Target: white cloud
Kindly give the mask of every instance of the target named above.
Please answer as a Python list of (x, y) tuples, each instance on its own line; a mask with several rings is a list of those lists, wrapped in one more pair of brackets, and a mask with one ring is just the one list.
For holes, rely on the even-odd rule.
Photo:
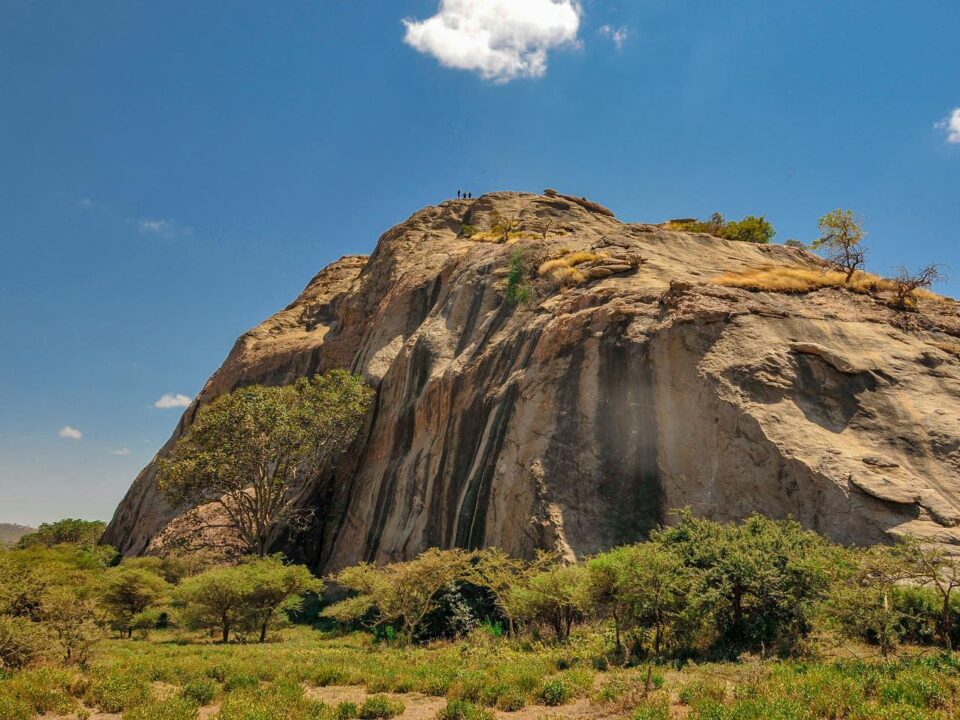
[(952, 110), (950, 114), (945, 118), (937, 123), (935, 127), (946, 130), (947, 134), (947, 142), (951, 144), (960, 144), (960, 107)]
[(432, 55), (444, 66), (477, 72), (486, 79), (505, 83), (520, 77), (542, 77), (546, 71), (548, 50), (565, 45), (576, 45), (580, 23), (581, 9), (577, 0), (441, 0), (437, 13), (424, 21), (404, 20), (406, 31), (404, 41), (419, 52)]
[(163, 409), (180, 408), (184, 408), (190, 405), (192, 399), (186, 395), (178, 394), (166, 393), (157, 400), (153, 405), (156, 408)]
[(624, 26), (623, 27), (615, 28), (609, 25), (603, 25), (599, 30), (600, 34), (607, 36), (614, 44), (617, 50), (621, 50), (628, 37), (629, 33), (628, 29)]
[(88, 197), (84, 197), (77, 203), (78, 207), (82, 208), (87, 209), (95, 207), (95, 203)]
[(178, 236), (191, 236), (193, 233), (193, 229), (187, 226), (183, 226), (172, 220), (164, 219), (158, 219), (140, 218), (137, 222), (138, 229), (141, 234), (170, 238)]
[(83, 433), (79, 430), (68, 425), (67, 425), (59, 430), (58, 435), (62, 438), (74, 440), (78, 440), (83, 437)]
[(125, 456), (130, 455), (131, 451), (127, 448), (122, 448), (118, 449), (109, 451), (112, 455), (121, 456)]

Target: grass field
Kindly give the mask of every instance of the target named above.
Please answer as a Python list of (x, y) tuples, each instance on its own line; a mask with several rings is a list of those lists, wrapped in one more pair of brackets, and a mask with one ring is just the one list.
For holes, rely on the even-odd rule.
[(155, 631), (147, 640), (102, 640), (85, 670), (73, 667), (26, 670), (0, 679), (0, 720), (26, 720), (43, 713), (47, 717), (119, 717), (137, 720), (186, 720), (199, 717), (238, 720), (383, 718), (396, 715), (411, 720), (488, 720), (495, 715), (525, 720), (548, 718), (687, 718), (697, 720), (888, 718), (898, 720), (960, 717), (960, 656), (914, 655), (884, 662), (875, 657), (834, 659), (815, 662), (747, 660), (735, 663), (688, 664), (681, 669), (643, 665), (627, 669), (612, 667), (602, 652), (607, 642), (599, 630), (584, 626), (566, 645), (498, 638), (480, 629), (466, 640), (403, 648), (375, 642), (369, 634), (332, 635), (300, 626), (285, 630), (270, 644), (217, 644), (202, 637)]

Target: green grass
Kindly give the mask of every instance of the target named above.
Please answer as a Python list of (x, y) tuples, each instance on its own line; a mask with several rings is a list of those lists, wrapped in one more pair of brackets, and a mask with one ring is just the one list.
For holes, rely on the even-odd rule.
[[(905, 657), (888, 661), (779, 661), (690, 665), (679, 670), (644, 665), (622, 668), (609, 661), (602, 633), (583, 627), (565, 646), (477, 634), (466, 640), (410, 648), (375, 643), (367, 634), (336, 636), (300, 627), (284, 631), (282, 643), (217, 645), (198, 637), (182, 638), (170, 632), (157, 632), (148, 640), (108, 640), (99, 644), (88, 668), (39, 668), (0, 676), (0, 720), (30, 720), (44, 713), (69, 714), (89, 708), (136, 720), (193, 720), (199, 707), (221, 706), (212, 720), (370, 720), (394, 717), (403, 712), (396, 699), (382, 694), (416, 692), (448, 699), (439, 720), (489, 720), (492, 711), (515, 711), (530, 705), (552, 706), (542, 714), (562, 718), (565, 704), (588, 697), (601, 714), (640, 720), (662, 720), (680, 716), (695, 720), (792, 720), (943, 719), (960, 716), (960, 656)], [(335, 684), (364, 686), (371, 697), (360, 703), (325, 704), (308, 698), (303, 690)]]

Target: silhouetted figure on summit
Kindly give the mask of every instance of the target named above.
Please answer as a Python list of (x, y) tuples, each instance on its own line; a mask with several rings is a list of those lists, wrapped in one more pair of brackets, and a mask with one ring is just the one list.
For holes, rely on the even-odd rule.
[(457, 198), (460, 199), (461, 197), (461, 190), (458, 189), (457, 194)]

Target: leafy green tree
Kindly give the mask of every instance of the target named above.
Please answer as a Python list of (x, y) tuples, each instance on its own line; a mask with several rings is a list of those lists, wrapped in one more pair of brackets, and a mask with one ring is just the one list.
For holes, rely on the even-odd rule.
[(230, 633), (243, 625), (250, 613), (250, 599), (253, 589), (252, 576), (239, 567), (223, 567), (210, 570), (183, 580), (174, 593), (174, 602), (183, 609), (183, 616), (188, 626), (196, 628), (218, 629), (223, 643), (229, 642)]
[(304, 566), (284, 563), (281, 555), (275, 555), (247, 562), (240, 566), (240, 570), (247, 575), (250, 587), (245, 600), (250, 620), (259, 633), (259, 642), (265, 642), (270, 624), (285, 613), (297, 611), (302, 608), (304, 595), (308, 593), (321, 594), (323, 590), (323, 583), (318, 579)]
[(885, 658), (892, 652), (900, 641), (903, 630), (904, 612), (895, 601), (896, 590), (903, 582), (915, 579), (916, 571), (915, 560), (908, 545), (876, 546), (863, 550), (853, 551), (854, 569), (847, 581), (835, 583), (827, 601), (827, 612), (840, 634), (851, 638), (877, 642), (882, 654)]
[(144, 568), (121, 566), (107, 572), (100, 595), (100, 601), (107, 612), (112, 626), (119, 632), (130, 637), (135, 629), (136, 619), (149, 608), (159, 605), (166, 597), (169, 591), (169, 585), (163, 578)]
[(696, 571), (697, 581), (694, 594), (698, 612), (714, 621), (719, 640), (733, 649), (744, 646), (763, 649), (776, 642), (786, 649), (809, 632), (814, 605), (826, 594), (830, 579), (827, 545), (821, 537), (790, 520), (774, 521), (755, 514), (739, 524), (722, 524), (695, 517), (689, 510), (683, 510), (678, 524), (654, 534), (654, 541), (679, 555), (685, 565)]
[(344, 450), (358, 433), (374, 391), (359, 377), (343, 371), (333, 371), (281, 387), (249, 386), (220, 397), (200, 410), (195, 421), (175, 446), (169, 458), (161, 461), (158, 486), (173, 505), (194, 506), (212, 501), (218, 504), (249, 551), (263, 558), (283, 528), (300, 526), (310, 518), (303, 509), (303, 496), (308, 490), (312, 471)]
[(380, 567), (365, 563), (343, 570), (334, 577), (335, 582), (356, 594), (331, 606), (324, 611), (324, 616), (346, 623), (365, 621), (374, 626), (398, 624), (406, 641), (411, 642), (424, 619), (439, 606), (438, 597), (445, 587), (468, 578), (471, 554), (459, 549), (446, 550), (430, 549), (409, 562), (395, 563)]
[(44, 595), (42, 606), (42, 618), (44, 623), (54, 634), (65, 661), (86, 664), (92, 647), (101, 637), (101, 631), (97, 623), (98, 617), (96, 604), (90, 597), (86, 597), (82, 587), (68, 586), (50, 588)]
[(837, 209), (830, 212), (820, 218), (818, 223), (821, 235), (811, 245), (812, 249), (823, 251), (826, 259), (840, 268), (846, 273), (845, 282), (849, 282), (856, 271), (863, 268), (866, 260), (867, 251), (862, 244), (864, 233), (861, 220), (850, 210)]
[(654, 543), (642, 543), (618, 548), (592, 558), (588, 563), (595, 597), (609, 608), (614, 624), (617, 649), (621, 648), (621, 632), (650, 634), (652, 654), (659, 657), (665, 645), (682, 626), (690, 605), (689, 599), (695, 576), (693, 571), (685, 565), (680, 555)]
[(900, 543), (906, 561), (913, 569), (909, 573), (914, 581), (935, 591), (941, 601), (940, 618), (940, 633), (946, 652), (952, 652), (952, 623), (953, 615), (952, 602), (955, 592), (960, 586), (960, 558), (947, 554), (940, 545), (924, 545), (914, 538), (906, 537)]
[(516, 620), (510, 598), (513, 588), (524, 582), (534, 568), (542, 568), (549, 564), (552, 555), (541, 553), (532, 564), (510, 556), (500, 548), (490, 547), (477, 552), (466, 576), (469, 582), (488, 591), (493, 599), (494, 603), (507, 620), (509, 633), (514, 634)]
[(39, 545), (50, 547), (55, 545), (68, 543), (75, 544), (96, 544), (104, 532), (106, 525), (103, 521), (87, 521), (79, 519), (64, 519), (53, 523), (44, 523), (35, 532), (22, 536), (18, 543), (18, 547), (23, 548)]
[(0, 615), (23, 617), (33, 620), (38, 620), (42, 614), (43, 595), (51, 581), (38, 565), (28, 565), (17, 561), (22, 558), (17, 554), (8, 552), (0, 552)]
[(569, 638), (572, 625), (580, 617), (589, 611), (592, 606), (592, 587), (588, 570), (584, 564), (555, 564), (530, 576), (524, 584), (514, 587), (509, 600), (509, 607), (515, 616), (527, 621), (547, 624), (553, 629), (558, 641), (564, 641)]
[(17, 670), (47, 658), (52, 652), (50, 636), (43, 624), (25, 617), (5, 615), (0, 614), (0, 672), (8, 669)]

